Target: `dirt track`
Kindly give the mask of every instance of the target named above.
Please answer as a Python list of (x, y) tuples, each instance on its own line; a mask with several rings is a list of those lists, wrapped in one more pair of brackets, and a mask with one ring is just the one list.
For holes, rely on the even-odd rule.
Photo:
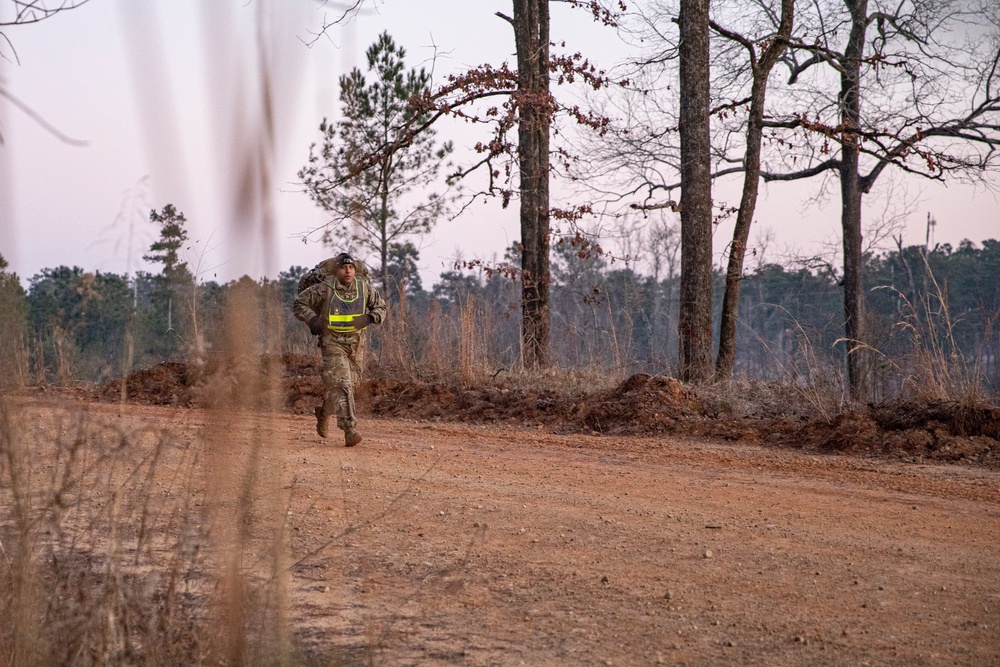
[[(290, 592), (295, 634), (313, 660), (337, 664), (586, 665), (1000, 665), (1000, 472), (958, 466), (924, 466), (678, 439), (559, 436), (535, 430), (366, 419), (361, 423), (366, 442), (352, 450), (318, 440), (307, 417), (288, 415), (226, 416), (241, 426), (235, 446), (261, 438), (267, 464), (279, 470), (289, 512), (294, 577)], [(129, 406), (90, 404), (92, 413), (132, 428), (169, 429), (183, 441), (194, 441), (216, 415), (198, 410)]]

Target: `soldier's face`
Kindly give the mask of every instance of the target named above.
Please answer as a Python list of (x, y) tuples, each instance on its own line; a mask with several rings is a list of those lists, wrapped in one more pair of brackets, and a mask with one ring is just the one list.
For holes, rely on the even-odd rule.
[(355, 268), (353, 264), (347, 264), (338, 268), (335, 273), (339, 282), (345, 286), (349, 286), (355, 278)]

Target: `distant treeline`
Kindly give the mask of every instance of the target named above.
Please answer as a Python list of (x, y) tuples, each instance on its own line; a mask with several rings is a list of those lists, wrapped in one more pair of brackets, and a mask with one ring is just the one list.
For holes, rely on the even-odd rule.
[[(273, 280), (198, 281), (185, 270), (124, 276), (61, 266), (43, 270), (29, 279), (26, 291), (0, 258), (0, 303), (5, 383), (102, 382), (164, 360), (202, 360), (218, 349), (228, 327), (276, 326), (262, 311), (277, 306), (283, 309), (285, 331), (279, 348), (261, 352), (310, 352), (312, 344), (306, 327), (292, 319), (289, 309), (305, 267), (292, 267)], [(868, 357), (874, 397), (892, 398), (907, 393), (916, 383), (941, 382), (941, 392), (956, 391), (970, 382), (994, 395), (1000, 383), (1000, 241), (988, 240), (979, 245), (966, 241), (957, 246), (911, 247), (865, 258), (866, 314), (873, 337)], [(385, 293), (392, 306), (387, 324), (372, 335), (373, 363), (417, 373), (470, 372), (517, 368), (519, 363), (520, 286), (511, 267), (518, 266), (515, 244), (501, 266), (472, 266), (444, 272), (430, 290), (424, 289), (416, 270), (417, 250), (407, 244), (394, 247)], [(619, 377), (635, 372), (670, 373), (676, 368), (678, 283), (675, 275), (657, 279), (580, 249), (568, 239), (553, 244), (552, 355), (557, 367), (599, 369)], [(839, 378), (843, 330), (839, 278), (832, 266), (786, 266), (766, 263), (744, 277), (736, 375), (759, 379), (782, 379), (808, 384)], [(259, 295), (259, 307), (232, 308), (230, 296), (238, 288)], [(717, 274), (717, 303), (721, 302), (722, 273)]]

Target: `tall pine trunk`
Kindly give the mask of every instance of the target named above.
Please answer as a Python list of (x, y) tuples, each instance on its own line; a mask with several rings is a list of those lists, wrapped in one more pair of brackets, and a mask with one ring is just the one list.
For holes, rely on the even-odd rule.
[(383, 173), (382, 180), (382, 186), (380, 189), (380, 216), (381, 220), (379, 245), (380, 255), (380, 277), (381, 287), (383, 295), (389, 295), (388, 260), (388, 244), (389, 194), (389, 177), (387, 173)]
[(684, 381), (701, 382), (710, 379), (712, 370), (712, 217), (709, 110), (709, 0), (681, 0), (679, 17), (680, 37), (680, 113), (679, 117), (681, 162), (681, 256), (679, 338), (679, 356), (680, 376)]

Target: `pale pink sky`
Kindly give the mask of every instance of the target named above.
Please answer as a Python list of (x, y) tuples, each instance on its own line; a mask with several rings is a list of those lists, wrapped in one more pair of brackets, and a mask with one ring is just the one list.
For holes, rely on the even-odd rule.
[[(492, 13), (510, 10), (508, 1), (435, 0), (432, 4), (398, 0), (376, 1), (374, 10), (309, 48), (304, 44), (324, 14), (306, 1), (93, 0), (89, 4), (39, 24), (7, 30), (21, 63), (0, 63), (0, 73), (9, 91), (69, 137), (88, 142), (83, 147), (66, 144), (0, 98), (0, 119), (4, 140), (0, 149), (0, 251), (24, 280), (46, 267), (66, 265), (119, 273), (151, 268), (140, 259), (158, 232), (148, 220), (149, 210), (172, 202), (187, 215), (192, 242), (187, 261), (205, 279), (230, 280), (244, 274), (272, 276), (294, 264), (310, 266), (331, 253), (314, 241), (303, 245), (297, 235), (324, 222), (324, 216), (294, 184), (323, 116), (337, 116), (337, 78), (346, 68), (360, 63), (363, 51), (383, 29), (408, 50), (408, 65), (434, 64), (436, 79), (476, 64), (513, 58), (511, 29)], [(757, 231), (771, 231), (768, 252), (775, 260), (788, 253), (812, 253), (837, 244), (839, 205), (835, 196), (823, 208), (809, 203), (815, 184), (776, 184), (764, 187), (757, 217)], [(919, 200), (907, 220), (906, 242), (923, 242), (928, 210), (937, 218), (936, 240), (953, 242), (1000, 237), (1000, 207), (996, 195), (982, 188), (919, 182), (907, 187)], [(422, 270), (426, 286), (457, 257), (492, 259), (518, 237), (516, 205), (504, 211), (493, 202), (474, 205), (457, 220), (441, 222), (421, 246)], [(611, 35), (599, 32), (582, 13), (553, 5), (553, 38), (577, 40), (582, 48), (593, 48), (599, 64), (610, 66), (622, 52)], [(274, 73), (276, 124), (272, 156), (256, 127), (260, 61)], [(269, 216), (262, 213), (269, 203), (240, 196), (238, 184), (256, 164), (272, 163)], [(478, 138), (469, 133), (456, 135), (456, 159), (472, 159), (467, 147)], [(739, 180), (717, 186), (715, 198), (737, 203)], [(266, 53), (260, 54), (255, 44), (256, 19), (267, 27)], [(731, 231), (722, 224), (715, 237), (718, 258)], [(883, 204), (869, 197), (866, 215), (877, 215)]]

